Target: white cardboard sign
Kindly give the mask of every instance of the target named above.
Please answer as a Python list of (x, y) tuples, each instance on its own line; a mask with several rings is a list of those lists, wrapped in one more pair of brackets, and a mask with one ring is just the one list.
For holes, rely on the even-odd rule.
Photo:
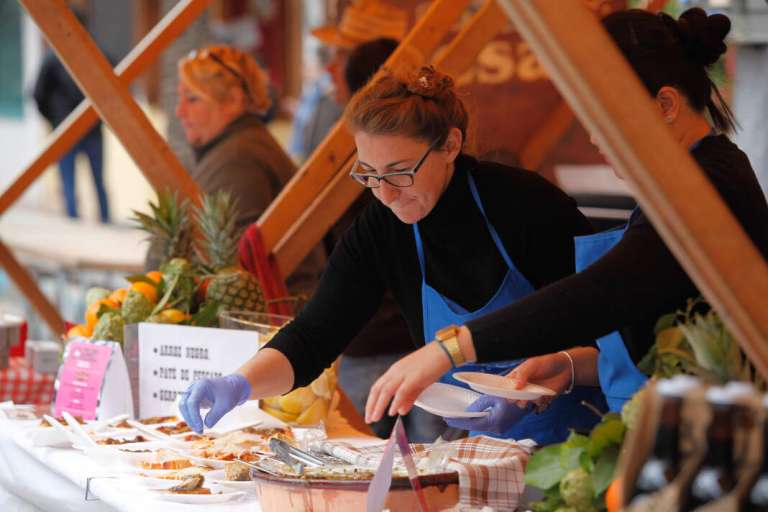
[(209, 328), (143, 323), (138, 325), (139, 359), (139, 417), (144, 417), (177, 414), (175, 402), (178, 394), (184, 392), (193, 381), (201, 378), (222, 376), (232, 373), (257, 352), (259, 348), (259, 333), (255, 331)]

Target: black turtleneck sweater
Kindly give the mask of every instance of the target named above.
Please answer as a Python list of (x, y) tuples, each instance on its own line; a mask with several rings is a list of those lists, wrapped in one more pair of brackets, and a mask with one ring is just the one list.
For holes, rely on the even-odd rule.
[[(472, 172), (487, 215), (497, 231), (510, 257), (518, 269), (537, 290), (574, 272), (573, 236), (590, 233), (590, 227), (573, 200), (536, 173), (488, 162), (481, 162), (462, 154), (457, 160), (453, 177), (433, 210), (419, 222), (425, 253), (427, 282), (439, 292), (471, 311), (483, 307), (498, 289), (507, 271), (504, 261), (495, 246), (469, 190), (467, 172)], [(385, 290), (390, 290), (408, 324), (415, 349), (424, 343), (422, 318), (421, 279), (412, 226), (403, 223), (379, 201), (373, 201), (355, 221), (334, 249), (315, 294), (296, 320), (278, 333), (267, 346), (281, 351), (291, 362), (295, 375), (295, 386), (306, 385), (337, 357), (378, 308)]]
[[(588, 343), (614, 330), (619, 330), (634, 361), (639, 361), (654, 343), (653, 327), (660, 316), (684, 308), (688, 298), (699, 296), (699, 292), (643, 213), (639, 211), (632, 216), (628, 228), (620, 242), (602, 258), (583, 272), (567, 277), (485, 317), (468, 322), (479, 361), (505, 360), (549, 353)], [(706, 137), (692, 154), (763, 256), (768, 259), (768, 206), (746, 155), (724, 135)]]

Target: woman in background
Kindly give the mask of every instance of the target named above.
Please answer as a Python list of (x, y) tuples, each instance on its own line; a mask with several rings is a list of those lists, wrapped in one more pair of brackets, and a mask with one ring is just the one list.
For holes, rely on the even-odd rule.
[[(296, 171), (295, 166), (284, 150), (269, 132), (261, 119), (270, 106), (267, 75), (249, 54), (229, 46), (212, 46), (191, 53), (178, 62), (178, 100), (176, 112), (195, 155), (195, 165), (189, 172), (204, 194), (225, 190), (238, 202), (239, 215), (236, 222), (241, 229), (256, 221)], [(318, 250), (311, 253), (288, 280), (289, 289), (295, 293), (308, 293), (316, 284), (324, 259)]]

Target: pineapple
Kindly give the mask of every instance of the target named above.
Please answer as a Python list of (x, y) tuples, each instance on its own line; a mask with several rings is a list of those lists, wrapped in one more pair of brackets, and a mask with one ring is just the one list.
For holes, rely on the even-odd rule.
[(198, 223), (202, 236), (204, 250), (197, 248), (198, 256), (213, 273), (207, 280), (206, 300), (216, 302), (230, 310), (264, 311), (265, 305), (262, 291), (255, 277), (237, 265), (237, 253), (241, 230), (236, 226), (237, 210), (237, 201), (232, 199), (231, 195), (224, 190), (204, 196), (202, 208), (197, 210)]
[(151, 267), (156, 268), (162, 263), (178, 257), (190, 259), (193, 252), (193, 223), (189, 214), (190, 204), (188, 199), (179, 200), (175, 192), (166, 191), (158, 194), (157, 204), (150, 202), (151, 215), (133, 210), (134, 216), (132, 220), (137, 223), (139, 228), (149, 233), (150, 248), (149, 257), (156, 264)]

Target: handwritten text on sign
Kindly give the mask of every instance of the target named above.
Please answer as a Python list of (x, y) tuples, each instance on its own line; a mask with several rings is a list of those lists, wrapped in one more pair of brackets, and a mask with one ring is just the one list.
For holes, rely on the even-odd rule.
[(184, 392), (192, 381), (203, 378), (221, 376), (234, 372), (259, 349), (259, 334), (254, 331), (232, 330), (143, 323), (139, 327), (139, 405), (141, 417), (171, 414), (176, 414), (174, 403), (178, 394)]

